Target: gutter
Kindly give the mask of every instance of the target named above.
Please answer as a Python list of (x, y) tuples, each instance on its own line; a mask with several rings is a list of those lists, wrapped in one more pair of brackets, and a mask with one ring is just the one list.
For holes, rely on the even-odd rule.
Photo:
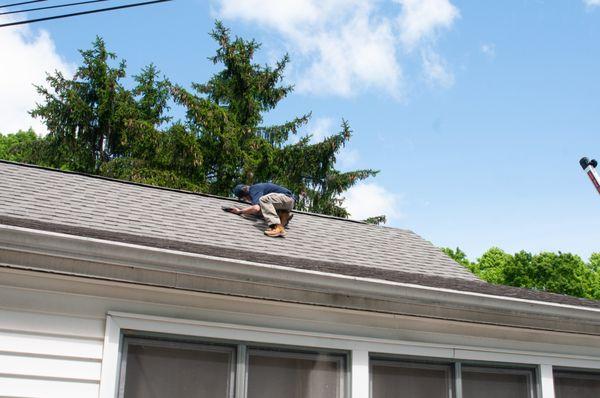
[(600, 335), (600, 308), (594, 308), (500, 296), (328, 273), (183, 252), (4, 225), (0, 225), (0, 266), (86, 277), (215, 293), (326, 306), (478, 323), (596, 335)]

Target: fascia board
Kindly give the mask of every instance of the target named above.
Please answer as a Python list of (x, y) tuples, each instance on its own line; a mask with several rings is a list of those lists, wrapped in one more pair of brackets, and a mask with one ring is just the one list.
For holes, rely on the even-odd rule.
[(58, 257), (105, 263), (158, 271), (166, 271), (220, 278), (256, 282), (265, 284), (284, 285), (309, 291), (325, 291), (340, 294), (415, 302), (423, 302), (492, 312), (497, 311), (541, 316), (566, 318), (600, 325), (600, 309), (468, 292), (403, 283), (356, 277), (279, 266), (148, 247), (10, 226), (0, 225), (0, 263), (4, 262), (2, 258), (2, 249), (41, 254)]

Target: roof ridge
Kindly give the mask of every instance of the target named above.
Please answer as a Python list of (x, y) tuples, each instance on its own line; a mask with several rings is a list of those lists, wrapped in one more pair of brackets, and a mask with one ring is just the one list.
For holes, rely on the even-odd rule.
[[(0, 159), (0, 164), (7, 164), (22, 167), (48, 171), (53, 172), (79, 176), (124, 184), (146, 188), (154, 189), (185, 194), (224, 200), (240, 203), (240, 201), (234, 198), (199, 192), (190, 191), (147, 184), (98, 175), (92, 174), (37, 165)], [(303, 214), (311, 216), (336, 220), (360, 224), (367, 226), (374, 226), (363, 221), (305, 211), (294, 210), (295, 213)], [(399, 230), (407, 231), (409, 230), (399, 228), (384, 226), (377, 226), (383, 228), (389, 228)]]

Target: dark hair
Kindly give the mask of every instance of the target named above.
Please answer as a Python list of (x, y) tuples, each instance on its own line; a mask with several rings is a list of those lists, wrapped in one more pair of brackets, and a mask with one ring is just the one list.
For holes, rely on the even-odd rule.
[(236, 185), (233, 191), (234, 195), (239, 198), (243, 198), (243, 197), (248, 195), (249, 193), (249, 188), (247, 185), (241, 184), (237, 184), (239, 185)]

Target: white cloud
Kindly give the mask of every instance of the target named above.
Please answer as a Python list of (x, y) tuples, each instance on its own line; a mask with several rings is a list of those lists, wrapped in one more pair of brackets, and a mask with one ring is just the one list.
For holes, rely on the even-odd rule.
[(311, 142), (314, 143), (322, 141), (323, 139), (332, 135), (336, 132), (333, 129), (333, 119), (328, 117), (321, 117), (317, 118), (310, 122), (309, 126), (307, 127), (308, 133), (312, 135)]
[(356, 166), (360, 158), (360, 152), (356, 149), (343, 148), (337, 156), (337, 163), (342, 170), (348, 170)]
[(485, 55), (490, 58), (495, 58), (496, 54), (496, 51), (495, 44), (491, 43), (486, 43), (481, 45), (481, 52)]
[(296, 29), (296, 26), (304, 24), (313, 24), (323, 17), (320, 13), (319, 4), (311, 1), (297, 0), (223, 0), (219, 2), (221, 7), (219, 13), (223, 16), (229, 18), (239, 18), (250, 22), (257, 21), (276, 28), (281, 31), (292, 31)]
[(386, 215), (388, 221), (401, 218), (402, 214), (400, 210), (402, 196), (391, 192), (376, 183), (371, 183), (361, 182), (348, 190), (344, 195), (345, 199), (344, 206), (349, 212), (352, 219), (363, 220), (370, 217), (381, 215)]
[(382, 21), (378, 24), (370, 20), (368, 13), (364, 12), (355, 15), (335, 31), (322, 31), (313, 37), (310, 43), (302, 43), (309, 49), (305, 54), (314, 58), (310, 65), (298, 79), (297, 87), (300, 92), (325, 93), (334, 94), (348, 97), (354, 95), (357, 89), (368, 88), (377, 88), (394, 95), (400, 91), (402, 78), (402, 72), (397, 60), (393, 34), (389, 23)]
[(454, 83), (454, 76), (448, 69), (445, 61), (441, 57), (440, 55), (430, 49), (426, 49), (421, 52), (423, 67), (423, 71), (427, 82), (432, 86), (436, 86), (438, 85), (445, 88), (451, 87)]
[(298, 90), (302, 92), (350, 97), (365, 89), (373, 89), (385, 92), (394, 97), (402, 97), (405, 81), (401, 60), (403, 46), (408, 50), (424, 43), (431, 44), (440, 30), (451, 27), (460, 12), (447, 0), (222, 0), (214, 0), (219, 17), (232, 20), (240, 20), (269, 30), (270, 35), (275, 33), (280, 35), (287, 50), (293, 53), (295, 68), (294, 81)]
[[(5, 134), (32, 127), (39, 134), (45, 134), (47, 131), (41, 122), (30, 117), (28, 113), (40, 99), (33, 85), (45, 83), (46, 72), (52, 73), (56, 70), (69, 74), (74, 68), (58, 55), (50, 35), (45, 30), (34, 32), (28, 27), (11, 27), (0, 29), (0, 48), (4, 54), (0, 63), (0, 132)], [(0, 22), (8, 22), (7, 18), (0, 17)]]
[(589, 7), (600, 6), (600, 0), (583, 0), (584, 4)]
[(395, 0), (403, 6), (403, 12), (398, 19), (401, 31), (401, 38), (404, 43), (409, 49), (415, 46), (424, 39), (432, 37), (442, 29), (450, 28), (455, 20), (460, 16), (459, 10), (448, 0)]

